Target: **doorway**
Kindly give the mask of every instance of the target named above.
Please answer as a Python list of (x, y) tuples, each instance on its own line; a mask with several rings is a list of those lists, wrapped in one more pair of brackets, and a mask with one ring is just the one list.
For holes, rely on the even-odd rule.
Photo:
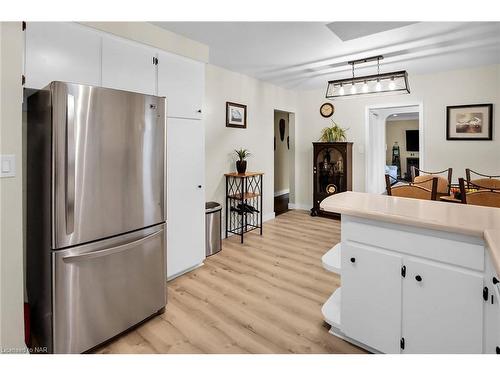
[(367, 106), (366, 111), (366, 143), (365, 164), (366, 168), (365, 183), (365, 191), (378, 194), (385, 192), (385, 174), (389, 174), (391, 183), (396, 183), (403, 180), (410, 180), (410, 170), (412, 165), (422, 169), (424, 162), (423, 131), (423, 108), (421, 102), (404, 105), (382, 106)]
[(411, 166), (419, 168), (419, 112), (397, 112), (387, 116), (385, 123), (385, 127), (386, 141), (385, 145), (386, 149), (386, 156), (385, 173), (389, 175), (392, 184), (401, 181), (411, 182)]
[(294, 202), (294, 181), (295, 177), (294, 168), (295, 163), (294, 156), (294, 126), (295, 118), (293, 113), (280, 110), (274, 110), (274, 202), (274, 210), (275, 216), (287, 212)]

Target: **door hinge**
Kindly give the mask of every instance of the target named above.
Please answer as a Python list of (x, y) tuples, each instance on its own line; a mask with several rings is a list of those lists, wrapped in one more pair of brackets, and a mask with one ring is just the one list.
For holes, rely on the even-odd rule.
[(405, 339), (403, 336), (400, 341), (400, 347), (403, 351), (405, 348)]
[(157, 59), (159, 58), (153, 57), (153, 65), (158, 65), (159, 60)]
[(404, 279), (406, 276), (406, 266), (403, 265), (401, 269), (401, 275)]
[(24, 87), (25, 83), (26, 80), (24, 75), (22, 75), (22, 84)]
[(22, 21), (22, 31), (26, 30), (26, 22), (24, 21)]

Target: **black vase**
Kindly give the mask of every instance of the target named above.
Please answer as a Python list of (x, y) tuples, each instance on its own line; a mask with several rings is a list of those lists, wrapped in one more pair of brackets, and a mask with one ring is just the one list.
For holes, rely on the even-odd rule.
[(236, 168), (238, 173), (241, 174), (245, 173), (246, 171), (247, 165), (247, 161), (243, 160), (237, 160), (236, 163)]

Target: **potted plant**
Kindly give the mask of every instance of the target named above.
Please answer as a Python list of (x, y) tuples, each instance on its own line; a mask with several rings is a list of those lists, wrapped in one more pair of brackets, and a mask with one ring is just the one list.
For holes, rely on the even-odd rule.
[(332, 126), (323, 128), (321, 134), (320, 141), (325, 142), (341, 142), (346, 140), (346, 132), (349, 128), (343, 128), (338, 125), (333, 119), (332, 122)]
[(245, 159), (252, 155), (251, 154), (247, 149), (242, 149), (236, 150), (235, 148), (234, 152), (235, 151), (239, 159), (239, 160), (236, 161), (236, 168), (238, 173), (241, 174), (245, 173), (247, 166), (247, 162)]

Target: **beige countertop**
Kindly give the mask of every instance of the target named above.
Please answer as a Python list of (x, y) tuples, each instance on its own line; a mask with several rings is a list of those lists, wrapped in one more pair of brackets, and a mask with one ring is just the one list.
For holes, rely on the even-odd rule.
[(468, 235), (483, 238), (490, 252), (496, 271), (500, 276), (500, 208), (493, 208), (470, 205), (397, 197), (376, 194), (353, 192), (345, 192), (330, 196), (321, 202), (320, 207), (325, 210), (347, 215), (424, 228)]

